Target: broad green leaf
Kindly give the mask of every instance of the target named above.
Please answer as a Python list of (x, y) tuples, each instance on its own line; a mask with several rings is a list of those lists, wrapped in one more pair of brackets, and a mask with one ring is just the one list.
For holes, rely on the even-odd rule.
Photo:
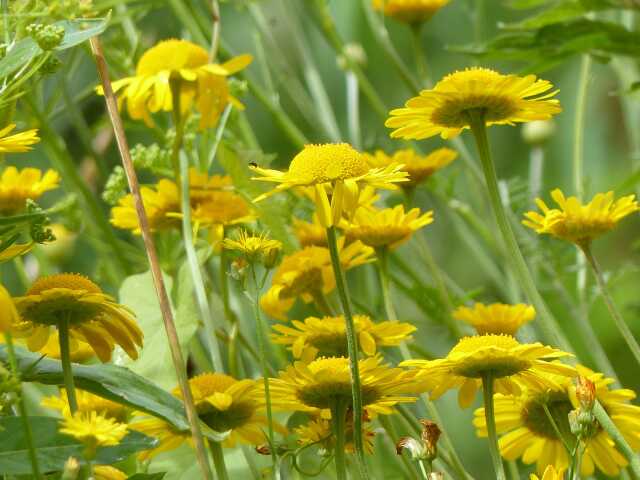
[(17, 42), (13, 47), (0, 61), (0, 78), (4, 78), (28, 63), (37, 55), (43, 51), (40, 48), (32, 38), (28, 37)]
[(93, 19), (85, 19), (67, 20), (56, 22), (56, 25), (61, 26), (65, 29), (65, 34), (63, 40), (56, 50), (64, 50), (70, 48), (90, 39), (92, 37), (101, 34), (106, 28), (109, 22), (109, 15), (108, 17)]
[[(150, 271), (140, 274), (131, 276), (125, 279), (120, 289), (119, 299), (121, 303), (132, 309), (136, 315), (137, 321), (144, 334), (144, 346), (137, 361), (126, 358), (124, 362), (133, 372), (146, 378), (152, 378), (157, 385), (166, 390), (176, 387), (177, 379), (171, 357), (167, 335), (165, 330), (161, 312)], [(186, 349), (197, 328), (197, 316), (190, 315), (178, 305), (175, 317), (176, 327), (183, 355), (186, 359)], [(170, 293), (173, 286), (173, 281), (169, 276), (164, 275), (165, 286)]]
[(128, 477), (128, 480), (163, 480), (166, 474), (166, 472), (162, 472), (158, 473), (147, 473), (149, 474), (142, 473), (138, 473)]
[[(84, 446), (78, 442), (72, 437), (58, 433), (59, 420), (52, 417), (28, 417), (33, 434), (40, 469), (45, 472), (58, 471), (62, 470), (67, 459), (72, 456), (82, 462)], [(26, 475), (32, 473), (21, 418), (13, 416), (0, 417), (0, 473), (4, 475)], [(96, 464), (111, 464), (122, 460), (137, 452), (152, 448), (156, 445), (157, 441), (152, 438), (135, 431), (130, 431), (119, 445), (111, 447), (102, 447), (97, 450)]]
[[(113, 365), (91, 365), (73, 364), (73, 374), (77, 387), (103, 397), (162, 418), (181, 430), (185, 430), (189, 428), (181, 402), (168, 392), (160, 388), (142, 376), (137, 375), (127, 368)], [(43, 384), (63, 386), (61, 361), (41, 357), (22, 348), (16, 346), (16, 352), (20, 374), (22, 379), (27, 382), (38, 382)], [(8, 359), (4, 345), (0, 345), (0, 360), (6, 363)]]

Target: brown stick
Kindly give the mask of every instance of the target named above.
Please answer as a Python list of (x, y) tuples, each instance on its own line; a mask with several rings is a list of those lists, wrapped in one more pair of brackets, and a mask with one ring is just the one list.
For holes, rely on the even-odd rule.
[(108, 74), (108, 69), (100, 42), (98, 37), (91, 37), (90, 42), (103, 88), (108, 114), (113, 127), (118, 147), (130, 189), (132, 193), (144, 244), (146, 250), (168, 340), (172, 358), (185, 406), (187, 418), (189, 422), (199, 464), (205, 479), (213, 479), (208, 457), (199, 423), (198, 417), (187, 377), (184, 359), (180, 347), (170, 302), (163, 279), (153, 238), (151, 234), (136, 173), (131, 158), (121, 118), (118, 111), (117, 103)]

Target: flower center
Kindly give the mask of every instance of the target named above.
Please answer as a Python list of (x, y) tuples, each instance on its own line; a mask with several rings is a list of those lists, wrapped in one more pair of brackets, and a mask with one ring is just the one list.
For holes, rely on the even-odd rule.
[(323, 283), (322, 272), (320, 268), (309, 268), (311, 269), (301, 271), (297, 274), (294, 281), (281, 290), (280, 294), (280, 298), (293, 298), (308, 293), (316, 291), (321, 291), (323, 287)]
[(347, 341), (345, 331), (340, 332), (326, 333), (312, 335), (308, 338), (308, 342), (319, 351), (317, 356), (325, 356), (329, 357), (334, 356), (339, 357), (343, 357), (348, 355)]
[(511, 97), (503, 96), (496, 94), (471, 93), (461, 96), (453, 96), (444, 100), (440, 106), (432, 111), (431, 121), (436, 124), (451, 128), (461, 128), (469, 125), (469, 118), (468, 113), (472, 110), (482, 110), (484, 113), (484, 118), (486, 122), (497, 122), (511, 117), (518, 111), (518, 107)]
[(293, 159), (290, 165), (288, 174), (301, 184), (318, 184), (354, 178), (365, 174), (370, 170), (361, 154), (348, 144), (324, 144), (322, 145), (306, 145), (302, 151)]
[(545, 404), (558, 430), (565, 440), (572, 443), (575, 438), (571, 432), (568, 418), (569, 412), (573, 411), (573, 406), (565, 392), (553, 392), (546, 395), (536, 397), (528, 401), (522, 411), (522, 420), (529, 430), (542, 437), (554, 440), (559, 440), (558, 435), (554, 427), (544, 409)]
[(221, 411), (210, 404), (204, 403), (197, 407), (198, 414), (202, 421), (215, 431), (219, 432), (223, 432), (243, 426), (252, 418), (255, 410), (251, 402), (234, 402), (227, 410)]
[[(306, 405), (323, 409), (330, 408), (338, 400), (342, 401), (352, 408), (352, 397), (351, 382), (348, 380), (341, 381), (340, 378), (333, 382), (322, 382), (315, 384), (306, 386), (297, 392), (297, 396), (300, 401)], [(365, 406), (374, 403), (380, 398), (380, 394), (375, 387), (366, 386), (362, 386), (361, 390), (362, 394), (362, 405)]]
[(35, 281), (28, 291), (26, 295), (37, 295), (47, 290), (59, 288), (74, 290), (83, 290), (92, 293), (102, 293), (102, 290), (93, 282), (84, 276), (73, 273), (63, 273), (42, 277)]

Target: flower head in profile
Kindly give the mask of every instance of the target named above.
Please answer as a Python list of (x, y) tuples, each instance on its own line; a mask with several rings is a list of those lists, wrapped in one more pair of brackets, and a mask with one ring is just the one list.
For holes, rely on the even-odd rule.
[(295, 156), (286, 172), (253, 167), (254, 171), (261, 176), (253, 179), (279, 184), (275, 189), (256, 198), (257, 202), (273, 194), (295, 187), (313, 187), (316, 210), (320, 224), (326, 228), (337, 224), (345, 213), (350, 216), (358, 206), (361, 189), (368, 185), (376, 188), (393, 189), (397, 188), (396, 184), (406, 180), (406, 173), (400, 171), (401, 166), (393, 164), (382, 168), (371, 168), (360, 153), (347, 143), (335, 144), (306, 145), (302, 151)]
[(256, 218), (249, 205), (241, 196), (236, 193), (229, 191), (214, 191), (209, 193), (207, 197), (200, 200), (197, 204), (193, 205), (192, 216), (192, 220), (196, 225), (197, 229), (201, 226), (206, 228), (221, 229), (238, 224), (251, 222)]
[(0, 333), (3, 332), (10, 331), (19, 320), (19, 316), (16, 308), (11, 296), (4, 286), (0, 284)]
[[(335, 438), (333, 434), (331, 421), (320, 416), (316, 416), (307, 423), (296, 428), (294, 432), (298, 438), (298, 444), (301, 446), (319, 445), (323, 452), (332, 452), (335, 446)], [(353, 440), (353, 417), (350, 412), (346, 412), (345, 427), (345, 451), (349, 453), (354, 453), (355, 451)], [(373, 440), (376, 432), (365, 423), (363, 426), (363, 436), (365, 452), (370, 454), (373, 453)]]
[(412, 188), (425, 181), (436, 172), (444, 168), (456, 159), (458, 155), (457, 151), (444, 147), (431, 152), (427, 155), (421, 155), (411, 148), (399, 150), (390, 155), (381, 150), (377, 150), (374, 154), (364, 154), (367, 161), (372, 167), (383, 167), (394, 163), (403, 165), (401, 170), (408, 173), (408, 181), (400, 184), (403, 189)]
[(14, 328), (15, 334), (27, 338), (27, 345), (31, 351), (38, 351), (46, 345), (52, 329), (57, 327), (62, 318), (68, 320), (70, 335), (89, 344), (100, 360), (106, 362), (110, 360), (115, 344), (119, 344), (132, 359), (138, 358), (137, 348), (142, 346), (143, 335), (135, 320), (132, 312), (126, 307), (115, 302), (113, 298), (103, 292), (94, 282), (79, 274), (65, 273), (42, 277), (35, 281), (25, 295), (14, 299), (22, 321)]
[[(272, 326), (277, 333), (272, 335), (272, 341), (277, 344), (289, 345), (294, 357), (306, 361), (312, 360), (318, 356), (347, 356), (347, 350), (346, 327), (344, 317), (325, 317), (321, 318), (309, 317), (302, 322), (296, 320), (292, 321), (292, 326), (278, 325)], [(353, 319), (359, 346), (364, 353), (370, 356), (375, 355), (379, 347), (400, 345), (404, 341), (409, 339), (411, 334), (417, 329), (412, 324), (393, 321), (373, 322), (370, 317), (363, 315), (355, 315)]]
[(265, 264), (270, 264), (272, 259), (279, 253), (282, 248), (282, 242), (269, 238), (264, 234), (255, 235), (250, 233), (243, 229), (238, 234), (236, 239), (230, 238), (225, 238), (222, 244), (224, 249), (238, 252), (245, 257), (251, 262), (260, 261), (266, 261)]
[[(76, 389), (77, 411), (83, 413), (95, 412), (107, 418), (110, 418), (122, 423), (126, 423), (129, 411), (129, 409), (123, 405), (101, 397), (83, 390)], [(59, 412), (64, 416), (71, 416), (70, 408), (67, 395), (65, 389), (60, 389), (60, 396), (52, 396), (43, 398), (41, 405)]]
[[(201, 114), (199, 128), (208, 128), (214, 126), (225, 107), (230, 103), (239, 108), (243, 108), (242, 104), (230, 94), (227, 77), (245, 68), (252, 60), (251, 55), (240, 55), (220, 65), (210, 63), (206, 49), (186, 40), (170, 39), (159, 43), (145, 52), (138, 62), (135, 75), (113, 82), (113, 90), (117, 94), (121, 109), (125, 103), (130, 117), (137, 120), (143, 120), (149, 125), (153, 124), (150, 114), (162, 111), (173, 111), (173, 98), (172, 83), (180, 93), (179, 104), (183, 114), (194, 108)], [(98, 87), (98, 92), (102, 94), (102, 89)]]
[[(70, 360), (75, 363), (82, 363), (94, 359), (96, 355), (91, 345), (84, 341), (71, 337), (69, 340)], [(61, 357), (59, 342), (59, 335), (57, 330), (51, 331), (51, 333), (46, 343), (38, 352), (43, 355), (50, 358), (59, 360)]]
[(460, 134), (463, 129), (470, 128), (470, 112), (482, 112), (486, 125), (510, 125), (520, 122), (548, 119), (561, 111), (559, 101), (552, 98), (558, 91), (549, 91), (554, 87), (549, 81), (537, 79), (534, 74), (521, 77), (514, 75), (504, 75), (489, 69), (475, 67), (450, 74), (437, 83), (433, 89), (421, 91), (420, 95), (407, 101), (404, 108), (392, 110), (385, 126), (395, 129), (391, 134), (392, 138), (422, 139), (437, 135), (445, 139), (452, 138)]
[[(285, 256), (272, 277), (272, 284), (268, 291), (261, 297), (260, 304), (263, 310), (272, 317), (279, 320), (286, 320), (286, 314), (293, 306), (297, 298), (301, 298), (307, 304), (319, 296), (330, 293), (335, 287), (335, 278), (328, 248), (311, 246)], [(347, 270), (372, 261), (374, 252), (372, 248), (366, 246), (360, 242), (354, 242), (346, 246), (343, 237), (338, 240), (338, 248), (343, 270)]]
[(526, 219), (522, 223), (540, 234), (549, 234), (553, 236), (576, 244), (580, 246), (586, 246), (594, 239), (615, 228), (618, 222), (625, 217), (640, 210), (634, 195), (624, 196), (615, 201), (613, 192), (599, 193), (588, 203), (583, 205), (575, 196), (566, 198), (560, 189), (556, 189), (551, 192), (552, 197), (557, 204), (559, 208), (550, 209), (540, 198), (535, 201), (543, 214), (531, 211), (525, 214)]
[[(172, 180), (161, 179), (154, 188), (145, 186), (141, 187), (140, 191), (151, 231), (156, 232), (179, 227), (180, 223), (179, 217), (172, 215), (180, 212), (180, 205), (179, 192), (176, 184)], [(111, 224), (118, 228), (129, 230), (138, 235), (142, 234), (135, 206), (133, 194), (128, 194), (118, 200), (118, 205), (111, 208)]]
[(524, 304), (508, 305), (509, 304), (496, 303), (487, 305), (479, 302), (470, 307), (460, 306), (453, 313), (453, 317), (458, 320), (464, 321), (475, 328), (478, 334), (503, 334), (513, 336), (522, 325), (534, 319), (535, 315), (535, 310), (532, 306)]
[(94, 411), (89, 412), (77, 412), (72, 416), (65, 416), (61, 422), (59, 432), (73, 437), (82, 443), (90, 449), (94, 449), (97, 447), (118, 445), (127, 433), (128, 429), (127, 425), (105, 416)]
[[(515, 460), (521, 457), (525, 464), (536, 463), (537, 475), (544, 473), (543, 480), (547, 478), (548, 465), (553, 466), (557, 472), (558, 478), (562, 478), (561, 473), (569, 468), (571, 458), (564, 448), (563, 441), (569, 441), (571, 449), (577, 438), (571, 434), (569, 413), (580, 406), (574, 384), (569, 378), (550, 375), (550, 383), (542, 388), (529, 388), (520, 395), (510, 396), (499, 394), (494, 395), (496, 425), (498, 434), (502, 434), (499, 440), (501, 455), (508, 460)], [(636, 395), (632, 390), (608, 388), (615, 381), (578, 364), (576, 368), (579, 374), (595, 384), (596, 397), (613, 422), (634, 450), (640, 449), (640, 426), (637, 420), (640, 414), (640, 407), (630, 404)], [(596, 426), (582, 440), (584, 447), (580, 473), (583, 478), (591, 477), (597, 469), (609, 476), (618, 476), (622, 467), (626, 466), (628, 462), (602, 427), (596, 421)], [(474, 422), (479, 436), (487, 436), (487, 432), (483, 409), (477, 409), (474, 415)], [(559, 437), (552, 423), (563, 434), (564, 440)], [(545, 405), (553, 419), (553, 423), (549, 419), (545, 410)]]
[[(320, 357), (310, 362), (297, 361), (279, 374), (279, 378), (270, 380), (271, 395), (274, 408), (278, 409), (310, 412), (319, 414), (331, 408), (335, 401), (340, 401), (352, 406), (351, 385), (351, 377), (348, 357)], [(359, 369), (362, 392), (362, 405), (371, 414), (391, 414), (395, 405), (399, 403), (415, 402), (415, 395), (424, 391), (426, 387), (425, 382), (420, 372), (394, 368), (382, 363), (382, 359), (378, 356), (359, 359)]]
[(13, 124), (9, 124), (0, 130), (0, 154), (9, 153), (27, 152), (32, 149), (31, 145), (39, 142), (38, 131), (37, 129), (32, 129), (10, 135), (17, 125)]
[(345, 221), (343, 229), (348, 242), (358, 240), (367, 245), (374, 248), (386, 248), (393, 250), (409, 240), (414, 232), (433, 222), (433, 211), (422, 213), (418, 208), (414, 208), (405, 213), (403, 204), (398, 206), (381, 210), (372, 210), (361, 208), (357, 209), (351, 221)]
[(43, 175), (41, 170), (34, 168), (26, 168), (19, 170), (15, 167), (9, 166), (2, 173), (0, 177), (0, 213), (4, 215), (9, 215), (19, 213), (25, 209), (27, 200), (37, 200), (46, 192), (59, 187), (60, 177), (54, 170), (49, 170)]
[(557, 471), (553, 465), (548, 465), (543, 474), (542, 477), (538, 477), (535, 473), (530, 475), (530, 480), (564, 480), (564, 471), (562, 470)]
[(434, 360), (409, 360), (402, 362), (400, 366), (412, 366), (422, 369), (431, 382), (431, 397), (436, 399), (452, 388), (459, 388), (458, 400), (461, 407), (466, 408), (472, 404), (484, 376), (488, 374), (494, 379), (496, 391), (506, 394), (520, 393), (523, 387), (544, 387), (547, 383), (546, 378), (551, 374), (570, 377), (576, 374), (575, 369), (551, 360), (570, 355), (564, 352), (538, 343), (530, 344), (520, 344), (513, 336), (488, 334), (462, 338), (449, 353), (446, 358)]
[(294, 232), (301, 246), (304, 247), (312, 246), (327, 247), (327, 235), (326, 230), (320, 223), (316, 214), (314, 214), (310, 223), (297, 218), (293, 218), (293, 224)]
[(382, 11), (385, 15), (393, 18), (398, 21), (413, 25), (427, 21), (440, 9), (449, 3), (451, 0), (373, 0), (373, 6), (375, 10)]

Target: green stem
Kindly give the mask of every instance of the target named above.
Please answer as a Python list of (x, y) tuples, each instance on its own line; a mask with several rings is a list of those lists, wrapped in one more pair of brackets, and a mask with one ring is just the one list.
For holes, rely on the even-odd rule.
[(331, 409), (332, 423), (335, 437), (334, 456), (336, 468), (337, 480), (347, 480), (347, 475), (345, 454), (346, 406), (342, 399), (336, 399)]
[(542, 406), (546, 416), (553, 429), (559, 440), (560, 440), (568, 454), (570, 455), (572, 454), (572, 450), (558, 426), (550, 412), (547, 404), (545, 402)]
[(589, 79), (591, 64), (591, 57), (588, 55), (583, 55), (581, 65), (580, 74), (576, 99), (576, 106), (574, 122), (573, 168), (574, 186), (576, 196), (580, 199), (583, 197), (584, 183), (583, 168), (584, 164), (584, 146), (583, 142), (584, 134), (586, 105)]
[(419, 79), (422, 85), (430, 85), (431, 83), (428, 73), (425, 51), (422, 45), (421, 37), (422, 29), (422, 22), (411, 26), (414, 54), (415, 52), (416, 66)]
[(492, 459), (497, 480), (506, 480), (506, 477), (502, 460), (500, 454), (497, 438), (494, 410), (494, 403), (493, 394), (494, 380), (491, 373), (486, 373), (482, 379), (485, 416), (488, 434), (489, 448)]
[(256, 334), (258, 342), (260, 361), (262, 371), (265, 395), (267, 419), (268, 425), (269, 449), (271, 453), (273, 468), (273, 479), (280, 478), (279, 471), (279, 466), (277, 456), (277, 450), (274, 438), (273, 418), (269, 380), (269, 370), (267, 365), (267, 361), (266, 343), (267, 341), (262, 320), (259, 299), (260, 301), (261, 286), (258, 281), (255, 269), (255, 265), (252, 262), (251, 269), (253, 283), (254, 297), (252, 303), (256, 325)]
[(420, 469), (422, 475), (425, 480), (429, 480), (429, 474), (427, 470), (423, 461), (422, 460), (418, 461), (418, 462)]
[[(22, 382), (18, 384), (19, 391), (17, 392), (18, 396), (18, 405), (19, 413), (23, 426), (25, 438), (33, 475), (38, 480), (42, 479), (41, 475), (35, 446), (33, 438), (33, 434), (27, 411), (25, 402), (23, 397)], [(9, 364), (12, 375), (16, 381), (20, 381), (19, 374), (15, 352), (12, 336), (10, 332), (6, 331), (4, 335), (6, 345), (9, 359)]]
[(225, 464), (224, 455), (221, 444), (218, 442), (213, 441), (209, 441), (209, 445), (213, 460), (216, 472), (217, 480), (229, 480), (229, 476)]
[(77, 403), (73, 375), (70, 357), (69, 336), (69, 322), (68, 318), (64, 318), (58, 321), (59, 344), (65, 389), (70, 409), (72, 416), (78, 409)]
[(629, 461), (629, 467), (636, 477), (640, 477), (640, 458), (639, 458), (623, 436), (600, 403), (596, 400), (594, 407), (593, 412), (601, 427), (607, 432), (618, 448)]
[(358, 345), (346, 281), (342, 267), (337, 242), (336, 230), (334, 226), (327, 228), (327, 238), (337, 289), (341, 303), (345, 319), (347, 342), (352, 383), (353, 415), (353, 424), (354, 430), (353, 435), (355, 448), (360, 475), (362, 479), (368, 479), (368, 475), (364, 453), (364, 445), (362, 431), (363, 408), (362, 404), (360, 380), (358, 360)]
[(547, 342), (557, 345), (565, 351), (573, 351), (570, 344), (560, 329), (555, 318), (551, 315), (532, 278), (528, 267), (521, 252), (501, 201), (495, 168), (490, 152), (483, 110), (468, 110), (469, 123), (474, 136), (482, 165), (491, 204), (495, 216), (504, 241), (508, 259), (518, 282), (537, 312), (540, 325)]
[(568, 480), (579, 480), (581, 465), (582, 452), (580, 439), (578, 438), (577, 442), (571, 455), (572, 459), (570, 467), (568, 474)]
[(397, 320), (398, 317), (393, 304), (390, 293), (390, 286), (388, 258), (389, 251), (388, 251), (387, 247), (382, 247), (376, 251), (378, 262), (377, 264), (379, 273), (384, 306), (386, 315), (388, 320)]
[(601, 295), (616, 326), (636, 360), (640, 365), (640, 347), (632, 332), (622, 317), (615, 305), (607, 287), (606, 283), (599, 265), (592, 251), (589, 243), (580, 246), (588, 262), (591, 267), (599, 287)]

